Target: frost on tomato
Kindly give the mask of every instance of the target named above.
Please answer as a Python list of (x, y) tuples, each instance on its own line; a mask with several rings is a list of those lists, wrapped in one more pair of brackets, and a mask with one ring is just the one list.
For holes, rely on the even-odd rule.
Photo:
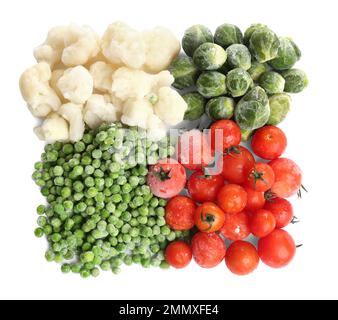
[(250, 235), (250, 231), (249, 222), (250, 224), (248, 213), (244, 211), (236, 214), (225, 214), (225, 217), (224, 224), (220, 231), (223, 236), (228, 239), (233, 241), (242, 240), (249, 236)]
[(175, 268), (180, 269), (185, 267), (189, 264), (192, 259), (192, 251), (189, 245), (182, 241), (175, 241), (177, 242), (173, 242), (168, 245), (165, 252), (165, 256), (167, 263)]
[(290, 224), (294, 216), (293, 212), (293, 208), (291, 204), (288, 200), (281, 198), (274, 198), (271, 200), (266, 202), (265, 206), (264, 204), (264, 209), (268, 210), (275, 216), (276, 222), (276, 228), (283, 228), (289, 224)]

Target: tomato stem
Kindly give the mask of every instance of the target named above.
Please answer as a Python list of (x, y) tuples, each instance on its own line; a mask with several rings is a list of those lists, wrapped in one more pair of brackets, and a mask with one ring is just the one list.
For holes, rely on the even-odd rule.
[(291, 224), (295, 224), (300, 222), (300, 220), (295, 216), (294, 216), (291, 222)]
[(260, 180), (267, 185), (268, 185), (268, 184), (264, 178), (263, 179), (264, 172), (260, 172), (255, 169), (254, 169), (251, 174), (252, 174), (254, 181), (254, 190), (256, 190), (256, 185), (258, 180)]
[(271, 189), (267, 191), (266, 191), (264, 195), (265, 200), (269, 202), (273, 202), (277, 197), (278, 196), (274, 193), (273, 193)]
[(303, 190), (308, 193), (308, 191), (302, 183), (301, 186), (299, 190), (297, 192), (298, 199), (299, 197), (301, 200), (302, 196), (302, 190)]
[(241, 154), (241, 152), (239, 146), (232, 146), (224, 150), (224, 155), (228, 155), (232, 157), (235, 157), (234, 154), (238, 154), (237, 155)]
[(154, 173), (154, 175), (158, 178), (163, 182), (170, 179), (172, 178), (169, 176), (171, 172), (171, 169), (170, 169), (166, 171), (164, 170), (162, 166), (161, 167), (159, 172)]
[(202, 222), (206, 222), (209, 225), (207, 229), (203, 230), (205, 232), (209, 231), (212, 227), (213, 223), (214, 223), (215, 219), (214, 215), (210, 213), (203, 213), (203, 210), (201, 213), (201, 217), (200, 217)]
[(296, 247), (297, 249), (303, 246), (303, 244), (298, 244), (300, 245), (296, 245)]

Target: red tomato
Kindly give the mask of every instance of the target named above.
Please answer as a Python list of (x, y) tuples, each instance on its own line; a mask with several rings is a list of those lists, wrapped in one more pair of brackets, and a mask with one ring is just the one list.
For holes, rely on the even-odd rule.
[(195, 212), (195, 224), (200, 231), (209, 233), (217, 231), (222, 228), (225, 218), (225, 214), (218, 206), (211, 202), (206, 202), (199, 206)]
[(147, 178), (147, 183), (151, 189), (152, 193), (156, 196), (162, 198), (171, 198), (175, 196), (181, 192), (184, 188), (186, 183), (186, 174), (185, 170), (182, 165), (175, 160), (169, 158), (160, 160), (156, 165), (150, 166), (149, 172)]
[(220, 175), (206, 175), (201, 171), (195, 171), (190, 177), (187, 185), (188, 191), (193, 200), (197, 202), (212, 202), (216, 201), (218, 192), (224, 184), (224, 178)]
[(274, 172), (268, 164), (260, 162), (257, 162), (254, 167), (249, 174), (249, 175), (245, 184), (245, 186), (259, 192), (264, 192), (270, 189), (274, 183), (275, 181), (275, 176)]
[(192, 251), (194, 259), (198, 265), (204, 268), (211, 268), (216, 266), (224, 259), (226, 251), (226, 247), (221, 237), (215, 233), (210, 233), (198, 232), (193, 236), (192, 241)]
[(281, 156), (284, 152), (286, 148), (287, 144), (287, 140), (286, 136), (283, 131), (279, 128), (275, 126), (266, 126), (257, 130), (253, 136), (251, 144), (253, 152), (258, 156), (264, 159), (271, 160), (275, 159)]
[(270, 211), (262, 209), (258, 209), (250, 218), (250, 229), (253, 235), (257, 237), (264, 237), (271, 233), (276, 227), (276, 221), (274, 216)]
[(208, 136), (202, 133), (200, 130), (194, 129), (195, 130), (188, 131), (182, 134), (179, 139), (177, 146), (177, 152), (178, 160), (186, 169), (191, 170), (197, 170), (208, 165), (213, 161), (213, 157), (209, 142)]
[(274, 198), (271, 200), (266, 202), (264, 209), (269, 210), (274, 216), (276, 220), (276, 228), (283, 228), (289, 224), (292, 220), (294, 216), (293, 212), (293, 208), (291, 204), (288, 200), (281, 198)]
[(240, 128), (234, 121), (230, 120), (220, 120), (213, 123), (210, 128), (211, 132), (211, 146), (213, 150), (224, 152), (224, 150), (229, 148), (233, 146), (239, 145), (241, 141), (241, 132)]
[(291, 236), (285, 231), (281, 229), (277, 229), (265, 237), (260, 239), (258, 243), (258, 252), (259, 256), (264, 263), (269, 266), (273, 268), (280, 268), (286, 266), (293, 258), (295, 254), (296, 250), (295, 242)]
[(165, 257), (168, 264), (178, 269), (184, 268), (185, 267), (191, 262), (192, 258), (192, 251), (189, 245), (182, 241), (177, 241), (169, 244), (166, 249), (165, 253)]
[(242, 241), (236, 241), (231, 244), (227, 250), (225, 258), (226, 265), (231, 272), (237, 275), (246, 275), (254, 271), (257, 267), (259, 263), (259, 257), (255, 246), (248, 242)]
[(246, 180), (249, 174), (250, 170), (254, 167), (255, 161), (253, 156), (250, 151), (246, 148), (241, 146), (235, 146), (229, 148), (226, 152), (225, 156), (223, 158), (223, 168), (222, 175), (228, 182), (238, 184), (243, 184)]
[(264, 192), (255, 191), (250, 188), (245, 188), (245, 190), (247, 193), (247, 204), (245, 208), (245, 209), (249, 211), (254, 211), (263, 208), (264, 205), (266, 201)]
[(218, 204), (225, 213), (238, 213), (242, 211), (245, 207), (247, 202), (247, 195), (243, 187), (233, 184), (229, 184), (224, 186), (223, 186), (219, 192), (217, 199)]
[(286, 198), (291, 196), (297, 193), (301, 186), (302, 182), (302, 174), (301, 170), (296, 163), (289, 159), (285, 158), (280, 158), (274, 160), (269, 163), (270, 167), (273, 169), (275, 176), (275, 182), (272, 187), (271, 190), (277, 197)]
[(220, 231), (224, 237), (230, 240), (234, 241), (238, 240), (242, 240), (244, 239), (250, 235), (249, 218), (248, 213), (243, 211), (236, 214), (225, 214), (225, 220), (222, 228)]
[(177, 230), (189, 230), (194, 227), (194, 214), (196, 209), (196, 205), (190, 198), (183, 196), (176, 196), (169, 201), (166, 207), (166, 211), (165, 218), (166, 222), (172, 229)]

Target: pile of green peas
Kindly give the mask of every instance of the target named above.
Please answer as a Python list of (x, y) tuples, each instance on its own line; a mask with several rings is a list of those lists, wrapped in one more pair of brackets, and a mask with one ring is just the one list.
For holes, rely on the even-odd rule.
[(47, 236), (49, 247), (45, 255), (47, 261), (54, 261), (61, 264), (62, 273), (79, 273), (83, 278), (99, 276), (100, 270), (111, 270), (116, 274), (120, 272), (122, 264), (129, 265), (135, 263), (147, 268), (151, 266), (170, 267), (165, 261), (164, 251), (168, 243), (176, 239), (184, 239), (190, 235), (186, 232), (171, 230), (164, 219), (166, 200), (155, 197), (146, 183), (147, 165), (156, 163), (160, 158), (165, 158), (173, 155), (175, 148), (165, 139), (156, 143), (146, 140), (146, 133), (135, 128), (124, 128), (120, 122), (103, 126), (94, 131), (87, 130), (81, 141), (74, 143), (66, 143), (58, 142), (46, 145), (40, 161), (35, 164), (35, 170), (32, 176), (37, 185), (41, 188), (41, 193), (47, 200), (47, 205), (37, 206), (38, 220), (38, 228), (34, 231), (37, 237)]

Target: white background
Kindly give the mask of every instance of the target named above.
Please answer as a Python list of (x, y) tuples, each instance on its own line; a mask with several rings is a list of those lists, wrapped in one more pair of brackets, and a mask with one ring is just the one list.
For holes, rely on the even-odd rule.
[[(196, 1), (145, 1), (119, 1), (39, 0), (25, 1), (11, 0), (0, 2), (0, 101), (1, 119), (0, 124), (1, 138), (0, 147), (0, 298), (41, 299), (255, 299), (287, 299), (338, 298), (337, 200), (338, 196), (337, 186), (338, 78), (337, 14), (336, 1), (270, 1), (214, 1), (210, 0)], [(304, 170), (304, 183), (310, 192), (302, 200), (292, 199), (296, 214), (302, 222), (289, 228), (297, 243), (305, 244), (298, 252), (295, 259), (288, 267), (278, 270), (270, 269), (261, 264), (256, 272), (246, 277), (237, 277), (230, 274), (223, 263), (215, 269), (207, 270), (199, 268), (193, 263), (184, 270), (141, 269), (137, 266), (123, 268), (123, 272), (118, 277), (108, 272), (95, 279), (82, 280), (78, 275), (63, 275), (56, 264), (47, 263), (44, 258), (46, 245), (43, 239), (36, 239), (33, 234), (36, 223), (35, 207), (43, 200), (30, 178), (34, 161), (38, 160), (43, 147), (32, 132), (35, 121), (27, 110), (18, 90), (18, 79), (23, 70), (34, 63), (32, 49), (43, 41), (49, 28), (55, 25), (73, 22), (90, 25), (102, 34), (108, 24), (117, 20), (122, 20), (139, 29), (162, 25), (172, 28), (180, 39), (186, 28), (195, 23), (203, 23), (213, 29), (225, 22), (234, 23), (244, 29), (251, 23), (258, 22), (267, 24), (280, 35), (292, 36), (303, 52), (303, 57), (298, 66), (306, 70), (311, 83), (306, 91), (294, 97), (292, 111), (282, 126), (288, 137), (288, 148), (285, 155), (295, 160)]]

